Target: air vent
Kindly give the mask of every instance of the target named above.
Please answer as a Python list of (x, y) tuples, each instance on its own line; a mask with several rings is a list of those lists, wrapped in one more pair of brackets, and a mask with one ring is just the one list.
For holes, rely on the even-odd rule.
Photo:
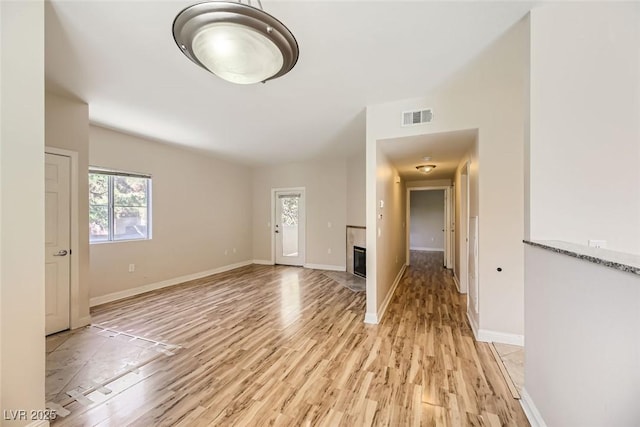
[(421, 109), (421, 110), (402, 112), (402, 126), (409, 126), (432, 122), (433, 118), (433, 113), (431, 109)]

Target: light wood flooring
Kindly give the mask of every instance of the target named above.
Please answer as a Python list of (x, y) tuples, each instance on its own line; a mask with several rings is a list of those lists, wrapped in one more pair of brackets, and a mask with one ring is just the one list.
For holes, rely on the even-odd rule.
[(512, 398), (487, 344), (475, 342), (465, 316), (465, 298), (457, 293), (449, 273), (441, 267), (442, 253), (412, 253), (412, 260), (380, 325), (364, 325), (365, 293), (350, 291), (318, 271), (292, 267), (255, 265), (94, 308), (92, 316), (96, 325), (180, 346), (173, 355), (154, 360), (108, 386), (113, 390), (102, 402), (89, 405), (75, 402), (67, 406), (71, 414), (54, 422), (54, 426), (132, 425), (145, 426), (268, 425), (421, 426), (529, 426), (518, 401)]

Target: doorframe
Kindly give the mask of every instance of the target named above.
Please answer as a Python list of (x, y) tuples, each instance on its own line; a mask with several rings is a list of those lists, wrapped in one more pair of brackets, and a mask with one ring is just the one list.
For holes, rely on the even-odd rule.
[(47, 146), (45, 146), (44, 153), (55, 155), (64, 156), (69, 158), (71, 167), (70, 174), (70, 248), (71, 252), (70, 257), (70, 293), (69, 297), (70, 319), (70, 329), (75, 329), (88, 324), (87, 319), (80, 318), (80, 285), (79, 281), (80, 273), (80, 266), (78, 261), (80, 249), (79, 228), (79, 200), (78, 187), (79, 179), (78, 152)]
[[(445, 194), (452, 186), (424, 186), (422, 187), (407, 187), (406, 191), (406, 219), (405, 221), (406, 225), (405, 229), (406, 253), (406, 265), (410, 266), (410, 205), (411, 191), (431, 191), (444, 190)], [(445, 201), (444, 214), (445, 218), (444, 223), (445, 229), (444, 242), (445, 246), (444, 251), (444, 256), (446, 264), (447, 255), (449, 248), (447, 244), (447, 236), (450, 235), (450, 224), (447, 224), (447, 220), (446, 193), (445, 195)]]
[(460, 231), (459, 241), (460, 249), (460, 274), (459, 281), (460, 287), (459, 292), (463, 294), (467, 294), (469, 290), (469, 229), (470, 207), (470, 162), (466, 161), (464, 165), (461, 169), (460, 178), (460, 224), (457, 225)]
[(270, 261), (272, 265), (275, 265), (276, 242), (275, 241), (275, 196), (277, 192), (299, 192), (302, 194), (304, 202), (304, 208), (302, 214), (299, 219), (299, 222), (303, 224), (304, 228), (304, 232), (302, 238), (302, 245), (304, 249), (302, 266), (306, 265), (306, 257), (307, 253), (306, 246), (306, 236), (307, 232), (306, 221), (306, 187), (283, 187), (281, 188), (271, 188), (271, 219), (270, 223), (271, 243), (271, 257)]

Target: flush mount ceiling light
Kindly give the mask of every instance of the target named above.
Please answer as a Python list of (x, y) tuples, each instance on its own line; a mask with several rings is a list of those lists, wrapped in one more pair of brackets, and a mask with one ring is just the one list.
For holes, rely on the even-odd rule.
[(416, 166), (416, 168), (418, 171), (426, 174), (432, 172), (436, 167), (436, 165), (418, 165), (420, 166)]
[(257, 8), (250, 5), (250, 0), (249, 4), (227, 1), (212, 1), (193, 5), (181, 11), (176, 17), (173, 24), (173, 36), (180, 50), (193, 62), (225, 80), (240, 84), (252, 84), (277, 78), (289, 72), (297, 62), (299, 54), (298, 45), (295, 38), (287, 27), (271, 15), (263, 11), (259, 0)]

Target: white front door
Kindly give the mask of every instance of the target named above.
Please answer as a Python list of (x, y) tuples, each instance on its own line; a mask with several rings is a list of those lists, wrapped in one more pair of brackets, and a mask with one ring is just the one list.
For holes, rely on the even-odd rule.
[(70, 325), (70, 201), (70, 174), (71, 162), (70, 157), (46, 153), (45, 162), (45, 287), (46, 331), (47, 335), (64, 330), (69, 329)]
[(275, 237), (275, 263), (279, 264), (299, 266), (303, 266), (305, 262), (305, 241), (304, 206), (304, 190), (299, 190), (295, 191), (275, 191), (274, 195), (275, 213), (274, 229)]

